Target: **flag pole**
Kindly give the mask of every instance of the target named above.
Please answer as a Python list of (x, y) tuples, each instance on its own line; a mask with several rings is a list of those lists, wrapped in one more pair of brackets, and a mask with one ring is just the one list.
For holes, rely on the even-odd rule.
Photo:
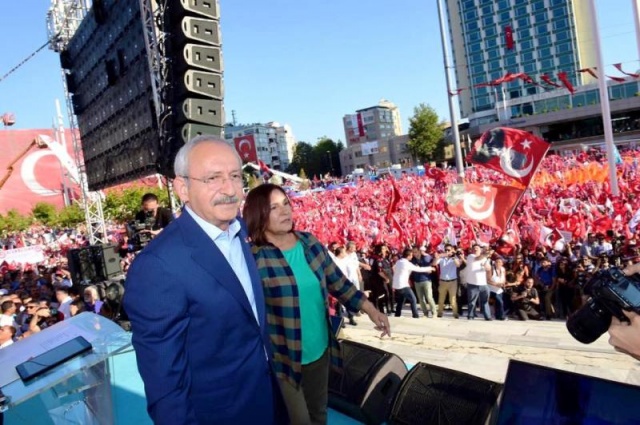
[(589, 0), (590, 16), (593, 37), (595, 41), (594, 47), (594, 51), (597, 61), (597, 65), (599, 73), (598, 82), (604, 132), (607, 157), (609, 168), (610, 189), (613, 196), (618, 196), (619, 192), (614, 151), (614, 144), (609, 99), (604, 67), (601, 50), (598, 22), (594, 0)]
[[(636, 33), (636, 40), (638, 52), (638, 58), (640, 58), (640, 8), (637, 0), (631, 0), (632, 5), (634, 13), (634, 21)], [(635, 72), (635, 69), (634, 71), (631, 72)]]
[(441, 0), (437, 0), (438, 11), (442, 46), (444, 62), (444, 67), (446, 80), (452, 135), (454, 143), (456, 168), (458, 177), (457, 180), (460, 184), (464, 178), (464, 172), (460, 140), (458, 125), (455, 112), (452, 93), (453, 93), (450, 73), (448, 49), (447, 50), (444, 16), (442, 10)]

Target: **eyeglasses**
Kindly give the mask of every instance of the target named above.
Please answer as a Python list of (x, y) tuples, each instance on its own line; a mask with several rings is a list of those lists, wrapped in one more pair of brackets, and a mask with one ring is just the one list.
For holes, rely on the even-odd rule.
[(243, 181), (242, 172), (235, 172), (230, 174), (226, 177), (220, 174), (209, 177), (203, 178), (198, 178), (190, 176), (183, 175), (177, 176), (187, 180), (192, 180), (203, 183), (210, 189), (216, 189), (222, 187), (228, 179), (233, 185), (242, 185)]

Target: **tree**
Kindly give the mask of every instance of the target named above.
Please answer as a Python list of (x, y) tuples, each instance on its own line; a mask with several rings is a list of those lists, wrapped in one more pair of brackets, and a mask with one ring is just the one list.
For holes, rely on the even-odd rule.
[(57, 212), (55, 206), (51, 204), (44, 202), (39, 202), (32, 208), (32, 214), (35, 220), (47, 226), (53, 225), (57, 217)]
[(433, 108), (425, 104), (421, 104), (414, 108), (414, 114), (410, 121), (408, 149), (413, 156), (425, 160), (433, 160), (437, 153), (437, 148), (443, 144), (444, 131), (442, 122)]
[(7, 212), (6, 216), (0, 215), (0, 231), (4, 231), (13, 232), (26, 230), (32, 223), (33, 221), (32, 217), (20, 214), (17, 210), (12, 209)]
[(309, 169), (309, 165), (312, 159), (314, 150), (313, 146), (306, 142), (300, 140), (294, 147), (294, 151), (292, 160), (288, 168), (288, 172), (292, 174), (298, 174), (301, 168)]
[(329, 172), (334, 176), (341, 176), (341, 170), (339, 158), (339, 153), (343, 147), (341, 142), (337, 143), (330, 138), (324, 136), (319, 138), (317, 143), (314, 147), (314, 155), (316, 160), (315, 165), (319, 166), (320, 169), (318, 173), (323, 174)]
[(56, 218), (54, 224), (58, 226), (68, 228), (72, 228), (85, 221), (85, 217), (84, 210), (76, 203), (65, 207), (58, 213)]

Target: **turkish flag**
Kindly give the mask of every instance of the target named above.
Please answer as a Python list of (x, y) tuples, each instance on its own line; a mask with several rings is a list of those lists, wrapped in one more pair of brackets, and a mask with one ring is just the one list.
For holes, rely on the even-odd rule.
[(556, 249), (556, 245), (559, 241), (563, 240), (563, 236), (557, 228), (550, 228), (540, 224), (539, 243), (548, 248)]
[(513, 31), (511, 26), (505, 26), (504, 32), (505, 36), (506, 47), (509, 51), (510, 50), (514, 48)]
[(475, 142), (467, 157), (468, 162), (484, 166), (502, 173), (512, 178), (525, 186), (529, 184), (539, 164), (550, 147), (550, 143), (525, 131), (504, 127), (498, 127), (487, 131)]
[(597, 233), (606, 233), (606, 231), (611, 229), (613, 225), (613, 222), (611, 218), (606, 216), (602, 216), (594, 220), (591, 224), (591, 231)]
[(429, 177), (437, 181), (439, 181), (444, 180), (447, 174), (445, 171), (437, 167), (432, 167), (426, 164), (424, 164), (425, 172), (425, 176)]
[(247, 135), (240, 137), (234, 138), (234, 141), (236, 149), (241, 158), (244, 163), (251, 162), (257, 162), (258, 160), (254, 137), (253, 135)]
[(392, 187), (392, 192), (390, 201), (388, 206), (386, 219), (389, 223), (392, 218), (392, 214), (396, 211), (400, 202), (403, 198), (396, 184), (395, 180), (391, 179)]
[(450, 213), (454, 215), (479, 222), (491, 227), (504, 230), (524, 190), (516, 187), (491, 184), (474, 183), (450, 184), (446, 198), (447, 208)]

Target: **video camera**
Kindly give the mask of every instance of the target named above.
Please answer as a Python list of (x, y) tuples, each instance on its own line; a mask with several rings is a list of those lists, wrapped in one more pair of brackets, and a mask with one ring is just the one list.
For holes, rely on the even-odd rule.
[(129, 244), (133, 247), (132, 251), (138, 251), (145, 247), (151, 240), (152, 236), (149, 231), (152, 230), (155, 223), (154, 211), (145, 211), (145, 221), (132, 221), (127, 224), (127, 231), (129, 239)]
[(640, 279), (636, 276), (625, 276), (617, 266), (597, 271), (590, 280), (582, 284), (583, 292), (590, 297), (585, 305), (568, 318), (566, 325), (568, 330), (575, 339), (585, 344), (590, 344), (596, 340), (610, 328), (612, 317), (616, 317), (621, 321), (629, 322), (622, 310), (633, 311), (640, 314)]

